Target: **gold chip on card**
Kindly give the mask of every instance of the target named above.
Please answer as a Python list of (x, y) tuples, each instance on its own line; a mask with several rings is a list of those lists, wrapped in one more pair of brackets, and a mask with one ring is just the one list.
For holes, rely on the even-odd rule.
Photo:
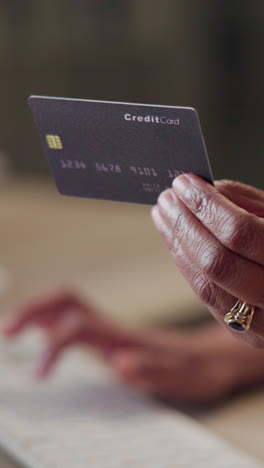
[(62, 141), (59, 135), (52, 135), (48, 134), (50, 135), (46, 135), (46, 140), (49, 148), (52, 149), (56, 149), (60, 150), (64, 148), (63, 147)]

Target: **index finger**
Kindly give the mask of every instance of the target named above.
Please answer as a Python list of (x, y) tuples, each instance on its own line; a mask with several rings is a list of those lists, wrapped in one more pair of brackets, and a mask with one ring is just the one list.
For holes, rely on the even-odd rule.
[(258, 217), (239, 207), (221, 194), (220, 192), (200, 178), (191, 174), (185, 174), (176, 178), (173, 183), (173, 188), (181, 200), (188, 208), (215, 237), (226, 247), (230, 250), (246, 258), (259, 264), (264, 265), (264, 251), (263, 247), (264, 235), (264, 219)]
[[(72, 293), (68, 291), (62, 291), (48, 298), (38, 300), (38, 301), (25, 307), (13, 318), (6, 323), (3, 328), (3, 333), (9, 337), (13, 336), (21, 332), (25, 328), (32, 325), (42, 319), (47, 322), (54, 322), (62, 312), (73, 307), (84, 307), (79, 299)], [(51, 312), (52, 316), (49, 316)]]

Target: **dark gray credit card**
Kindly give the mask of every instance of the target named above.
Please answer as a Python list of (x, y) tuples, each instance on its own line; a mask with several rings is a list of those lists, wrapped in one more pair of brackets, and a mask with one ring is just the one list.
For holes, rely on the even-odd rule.
[(213, 179), (197, 112), (194, 108), (75, 99), (38, 96), (30, 96), (29, 103), (56, 185), (60, 193), (64, 195), (147, 204), (155, 204), (158, 196), (164, 189), (171, 187), (173, 179), (181, 173), (194, 173), (213, 185)]

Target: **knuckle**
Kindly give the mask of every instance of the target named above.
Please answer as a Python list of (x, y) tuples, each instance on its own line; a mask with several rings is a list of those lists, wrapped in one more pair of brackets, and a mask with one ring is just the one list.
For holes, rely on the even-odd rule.
[(187, 190), (185, 196), (188, 200), (188, 204), (193, 212), (194, 212), (201, 215), (201, 217), (208, 208), (208, 200), (209, 194), (206, 193), (200, 189), (194, 186), (191, 186), (188, 191)]
[(171, 237), (170, 242), (169, 249), (172, 253), (176, 253), (177, 249), (177, 247), (182, 237), (186, 231), (186, 224), (185, 219), (183, 213), (179, 213), (176, 218), (173, 224), (173, 226), (171, 232)]
[(174, 249), (174, 245), (175, 241), (174, 234), (168, 227), (164, 222), (161, 227), (159, 229), (160, 234), (162, 237), (169, 251), (172, 253)]
[(176, 264), (180, 263), (184, 255), (181, 247), (178, 241), (175, 238), (174, 242), (173, 240), (169, 246), (169, 252), (172, 256)]
[(65, 288), (61, 288), (53, 297), (58, 300), (71, 300), (76, 297), (76, 295), (70, 288), (64, 287)]
[(256, 228), (252, 215), (248, 214), (244, 214), (240, 216), (225, 223), (225, 228), (224, 237), (223, 241), (227, 247), (231, 250), (240, 252), (247, 252), (255, 242)]
[(208, 306), (214, 308), (216, 305), (216, 303), (218, 295), (218, 287), (211, 281), (205, 278), (200, 274), (197, 277), (194, 281), (194, 289), (197, 294), (202, 302)]
[(184, 232), (185, 229), (184, 228), (185, 226), (184, 217), (183, 213), (179, 213), (174, 222), (172, 231), (174, 235), (174, 237), (177, 236), (183, 232)]
[(53, 303), (54, 307), (58, 307), (60, 309), (68, 309), (72, 307), (74, 308), (78, 308), (83, 306), (82, 300), (78, 297), (77, 293), (70, 289), (64, 289), (59, 292), (53, 299), (52, 303)]
[(190, 194), (188, 198), (188, 203), (192, 212), (203, 222), (204, 220), (210, 229), (210, 225), (214, 230), (218, 226), (223, 224), (221, 210), (219, 210), (219, 202), (222, 196), (219, 192), (215, 190), (209, 191), (202, 191), (194, 186), (190, 191)]
[(234, 277), (235, 271), (235, 262), (233, 256), (227, 250), (220, 247), (207, 247), (201, 256), (202, 260), (202, 269), (204, 274), (208, 277), (215, 281), (228, 283)]

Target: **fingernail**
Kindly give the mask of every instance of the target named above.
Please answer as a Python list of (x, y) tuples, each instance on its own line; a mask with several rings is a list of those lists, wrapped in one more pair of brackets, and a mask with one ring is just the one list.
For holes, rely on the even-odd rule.
[(166, 212), (170, 207), (176, 203), (176, 196), (172, 189), (169, 189), (163, 192), (162, 192), (158, 198), (158, 203), (165, 211)]
[(177, 192), (183, 193), (190, 187), (191, 183), (191, 179), (185, 175), (181, 175), (174, 179), (173, 184), (172, 183), (174, 190), (175, 188)]

